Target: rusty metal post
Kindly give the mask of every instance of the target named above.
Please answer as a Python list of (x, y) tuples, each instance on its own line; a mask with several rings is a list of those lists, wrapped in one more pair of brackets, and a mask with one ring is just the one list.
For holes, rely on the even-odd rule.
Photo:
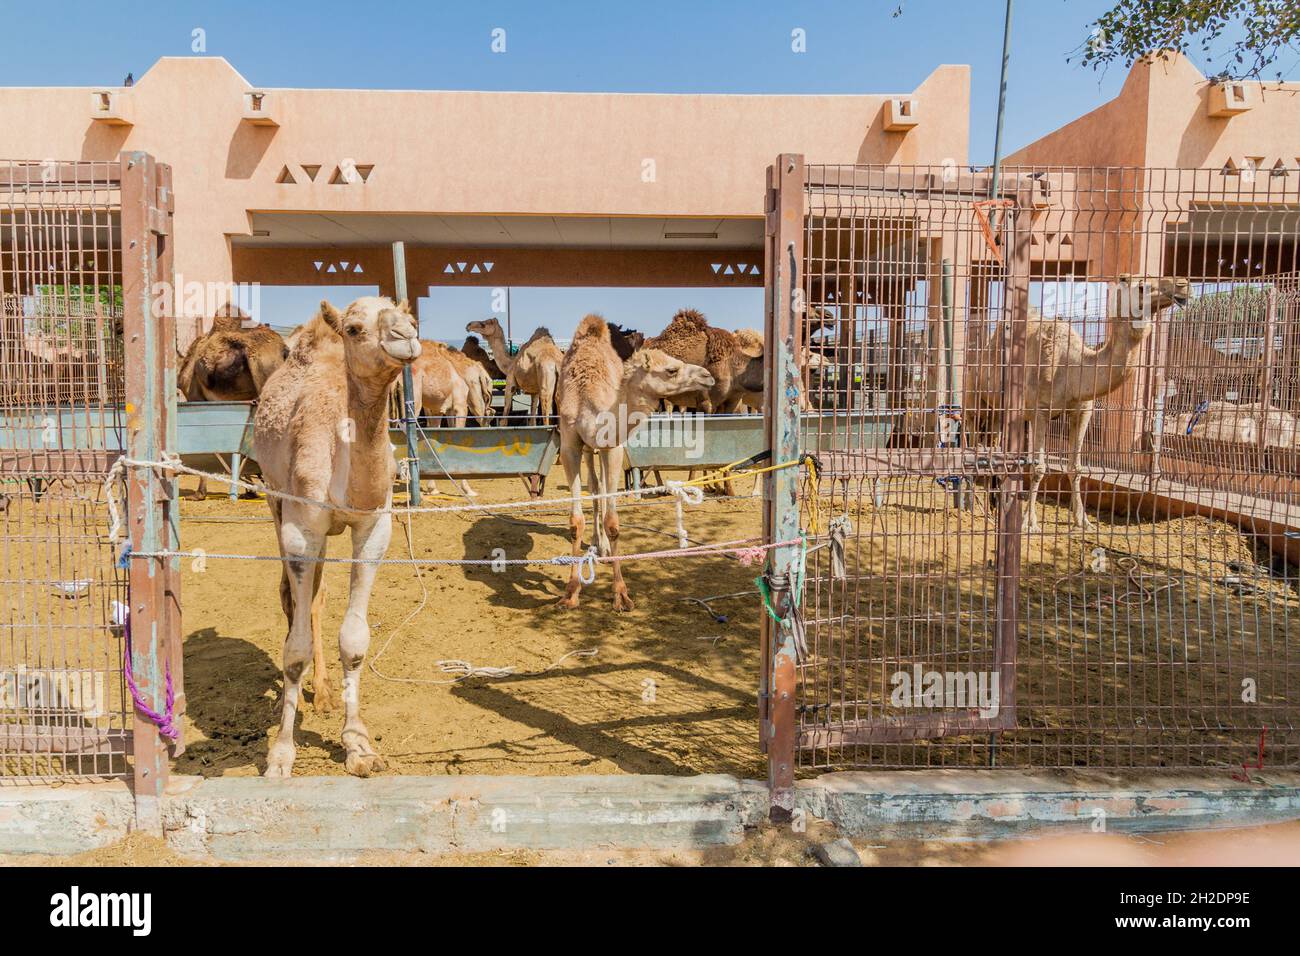
[[(418, 423), (416, 403), (413, 391), (413, 371), (408, 363), (403, 367), (401, 383), (403, 422), (406, 439), (407, 460), (409, 469), (408, 494), (409, 504), (419, 506), (421, 501), (420, 476), (416, 434)], [(397, 240), (393, 245), (394, 290), (397, 301), (408, 300), (405, 243)]]
[[(999, 720), (1002, 727), (1014, 726), (1016, 719), (1016, 665), (1022, 549), (1022, 514), (1020, 498), (1025, 489), (1025, 460), (1031, 446), (1025, 412), (1027, 338), (1030, 303), (1032, 210), (1032, 193), (1025, 187), (1016, 191), (1016, 205), (1008, 219), (1010, 253), (1006, 278), (1007, 339), (995, 345), (1003, 350), (1002, 409), (1002, 447), (1009, 465), (1001, 482), (995, 561), (996, 587), (995, 619), (996, 635), (995, 666), (998, 670), (1000, 698)], [(996, 760), (995, 734), (990, 752), (990, 764)]]
[[(170, 248), (172, 208), (170, 170), (143, 152), (128, 152), (121, 155), (122, 231), (122, 268), (128, 456), (138, 460), (159, 461), (164, 451), (175, 448), (176, 355)], [(175, 690), (182, 676), (169, 662), (180, 657), (179, 560), (137, 557), (130, 560), (129, 585), (132, 646), (131, 669), (143, 700), (157, 713), (166, 712), (168, 673)], [(178, 547), (176, 481), (156, 468), (129, 468), (127, 483), (128, 534), (131, 552), (174, 550)], [(169, 750), (157, 726), (136, 708), (133, 723), (133, 782), (138, 830), (161, 833), (161, 798), (168, 779)]]
[[(797, 360), (802, 339), (803, 294), (802, 285), (804, 209), (804, 163), (802, 155), (781, 154), (769, 175), (767, 230), (768, 287), (765, 332), (769, 356), (764, 400), (767, 441), (774, 464), (794, 460), (800, 455), (799, 395), (802, 382)], [(771, 817), (776, 822), (788, 820), (793, 812), (796, 739), (796, 669), (795, 644), (788, 625), (779, 625), (764, 616), (764, 672), (760, 680), (761, 712), (765, 717), (763, 737), (767, 745)], [(798, 471), (788, 468), (769, 473), (765, 489), (765, 535), (769, 541), (797, 539), (799, 531)], [(796, 580), (801, 549), (796, 545), (772, 550), (769, 562), (773, 575)], [(785, 606), (774, 609), (783, 616)]]

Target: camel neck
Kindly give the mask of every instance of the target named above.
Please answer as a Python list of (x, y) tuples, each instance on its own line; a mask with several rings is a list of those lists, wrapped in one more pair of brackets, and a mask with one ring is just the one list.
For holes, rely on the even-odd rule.
[(348, 414), (353, 420), (357, 428), (358, 437), (374, 431), (376, 423), (382, 423), (385, 427), (380, 431), (387, 432), (387, 405), (391, 386), (398, 374), (395, 370), (385, 374), (381, 381), (360, 379), (348, 370), (347, 375), (347, 392)]
[(495, 359), (502, 372), (508, 374), (513, 366), (513, 358), (509, 353), (508, 345), (503, 332), (498, 327), (496, 331), (486, 335), (493, 350)]
[(1092, 394), (1088, 397), (1094, 399), (1109, 394), (1122, 386), (1131, 374), (1141, 348), (1147, 338), (1145, 334), (1137, 335), (1126, 320), (1111, 316), (1106, 340), (1089, 356), (1085, 356), (1085, 362), (1093, 367), (1094, 374), (1086, 379)]

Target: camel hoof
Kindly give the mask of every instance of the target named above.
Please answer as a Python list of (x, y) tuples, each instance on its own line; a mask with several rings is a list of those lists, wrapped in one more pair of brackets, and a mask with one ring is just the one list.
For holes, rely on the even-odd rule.
[(366, 754), (358, 752), (349, 752), (345, 759), (345, 768), (348, 773), (355, 776), (365, 778), (385, 770), (387, 765), (378, 754), (372, 753)]
[(570, 610), (578, 607), (579, 601), (577, 594), (572, 595), (566, 595), (558, 600), (554, 606), (558, 609), (563, 609)]
[(189, 501), (202, 501), (206, 500), (206, 494), (195, 491), (186, 493), (184, 497)]
[(623, 612), (631, 611), (635, 609), (635, 604), (626, 592), (617, 592), (614, 597), (614, 611)]
[(272, 746), (268, 754), (267, 766), (263, 776), (273, 778), (287, 778), (291, 776), (295, 753), (292, 746), (282, 746), (278, 743)]
[(341, 701), (333, 692), (328, 682), (323, 681), (318, 685), (313, 684), (313, 699), (312, 704), (314, 713), (322, 715), (331, 713), (341, 705)]

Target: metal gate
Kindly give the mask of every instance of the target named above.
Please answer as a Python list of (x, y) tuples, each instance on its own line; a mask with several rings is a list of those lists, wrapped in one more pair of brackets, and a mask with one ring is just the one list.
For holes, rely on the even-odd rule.
[(159, 562), (130, 561), (129, 550), (157, 550), (168, 538), (172, 484), (145, 470), (133, 470), (127, 483), (124, 543), (110, 541), (108, 496), (121, 494), (108, 475), (121, 454), (153, 459), (164, 446), (175, 392), (175, 350), (171, 298), (171, 171), (143, 153), (126, 153), (116, 162), (0, 162), (0, 575), (4, 583), (4, 606), (0, 611), (0, 777), (36, 780), (133, 775), (139, 797), (159, 793), (166, 777), (166, 754), (156, 729), (133, 708), (123, 660), (130, 626), (133, 677), (141, 702), (165, 711), (168, 662), (176, 709), (182, 708), (177, 569)]
[[(1006, 170), (1001, 176), (955, 169), (805, 165), (799, 156), (782, 156), (770, 172), (768, 225), (771, 439), (783, 457), (810, 452), (817, 462), (817, 484), (773, 481), (767, 532), (784, 541), (804, 530), (808, 549), (779, 549), (774, 570), (788, 572), (807, 645), (803, 652), (787, 624), (769, 626), (759, 705), (777, 793), (793, 779), (794, 768), (975, 766), (1088, 767), (1294, 766), (1299, 760), (1300, 680), (1292, 656), (1300, 646), (1300, 485), (1297, 393), (1297, 175), (1241, 180), (1213, 170), (1091, 169)], [(853, 414), (856, 431), (797, 425), (800, 407)]]

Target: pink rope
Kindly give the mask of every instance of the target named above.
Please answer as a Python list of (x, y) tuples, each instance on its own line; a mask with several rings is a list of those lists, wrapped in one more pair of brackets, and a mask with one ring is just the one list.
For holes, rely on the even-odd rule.
[(174, 693), (169, 659), (165, 665), (165, 690), (166, 702), (164, 714), (159, 714), (151, 708), (138, 687), (134, 679), (132, 663), (132, 641), (129, 611), (124, 622), (124, 670), (126, 682), (137, 710), (158, 727), (160, 735), (174, 741), (179, 738), (179, 732), (174, 723)]
[(710, 555), (730, 555), (738, 558), (744, 563), (744, 556), (748, 556), (750, 560), (761, 559), (762, 555), (771, 549), (799, 544), (800, 538), (749, 547), (737, 547), (728, 545), (741, 543), (736, 542), (720, 545), (704, 545), (650, 552), (642, 552), (624, 556), (613, 555), (607, 556), (595, 556), (594, 561), (605, 562)]
[(743, 566), (748, 567), (758, 562), (762, 561), (765, 555), (765, 548), (761, 547), (753, 547), (739, 549), (734, 553), (739, 562)]

